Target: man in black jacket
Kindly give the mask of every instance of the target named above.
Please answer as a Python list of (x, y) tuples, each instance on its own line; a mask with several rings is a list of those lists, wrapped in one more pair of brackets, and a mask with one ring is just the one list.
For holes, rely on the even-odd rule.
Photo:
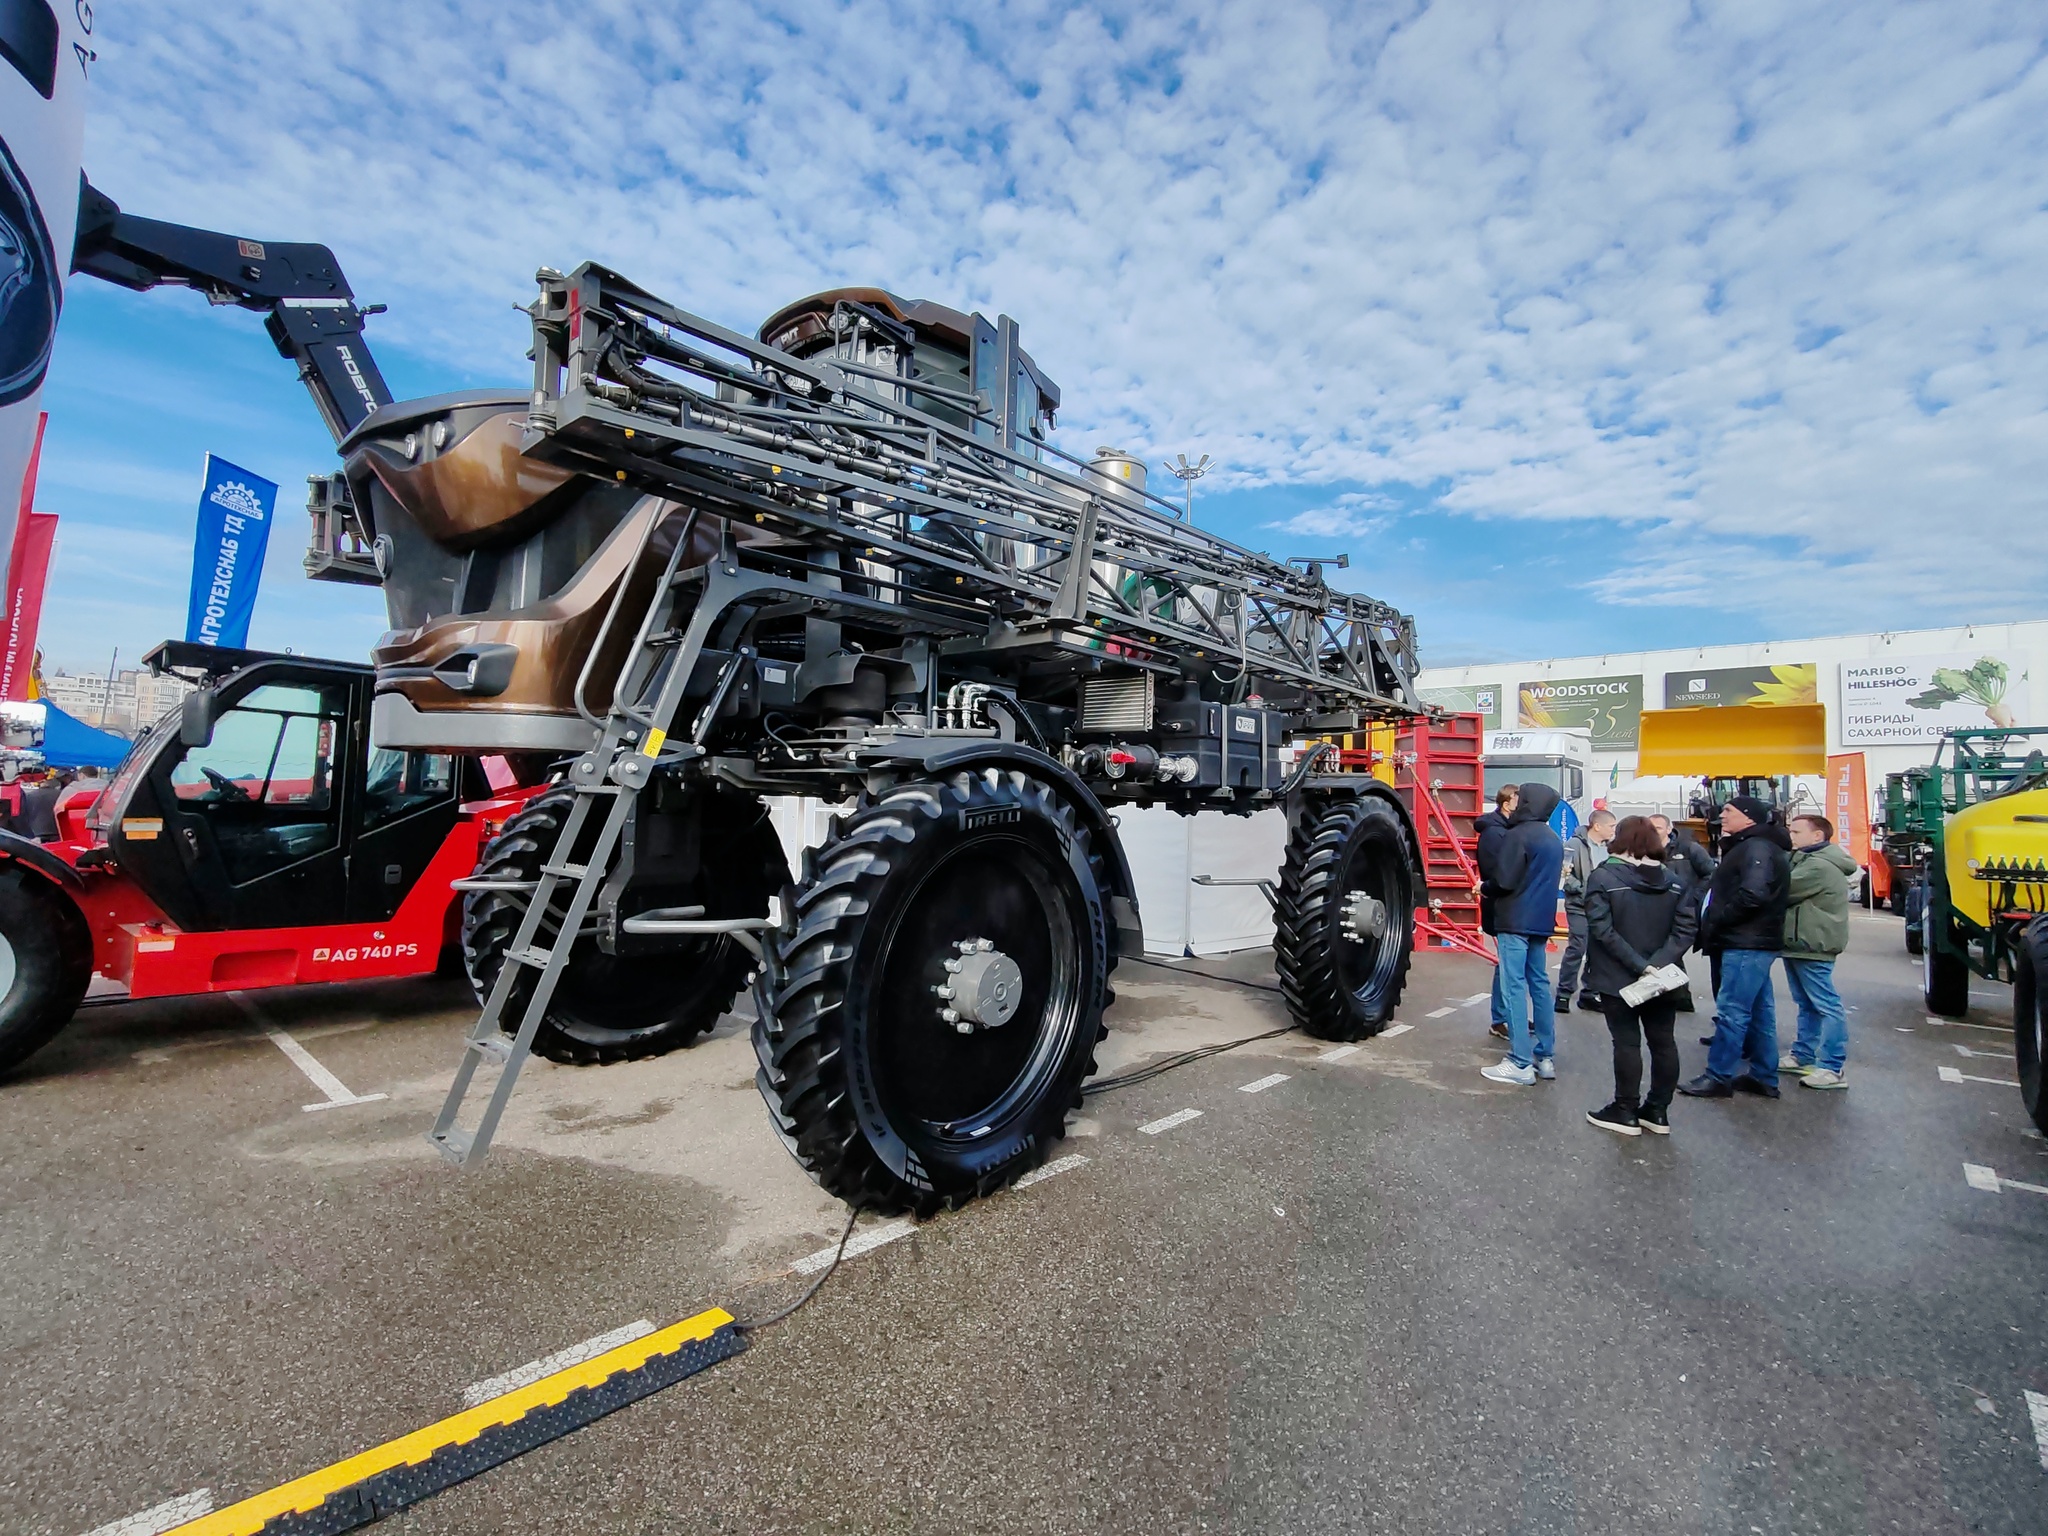
[(1752, 796), (1736, 796), (1721, 809), (1722, 855), (1707, 888), (1699, 925), (1699, 947), (1721, 958), (1721, 976), (1716, 998), (1718, 1020), (1705, 1072), (1680, 1087), (1690, 1097), (1728, 1097), (1736, 1088), (1778, 1098), (1778, 1050), (1771, 968), (1782, 948), (1790, 881), (1790, 839), (1771, 806)]
[[(1494, 899), (1488, 888), (1488, 881), (1518, 799), (1518, 786), (1506, 784), (1495, 791), (1495, 809), (1476, 818), (1474, 825), (1477, 836), (1475, 858), (1481, 881), (1479, 888), (1480, 923), (1482, 932), (1490, 936), (1495, 934)], [(1507, 1017), (1502, 998), (1499, 968), (1496, 963), (1491, 989), (1490, 1034), (1502, 1039), (1508, 1038)]]
[(1521, 785), (1518, 800), (1485, 883), (1493, 897), (1501, 995), (1510, 1032), (1510, 1054), (1499, 1064), (1481, 1069), (1489, 1080), (1524, 1086), (1555, 1077), (1553, 997), (1547, 966), (1547, 944), (1554, 934), (1564, 845), (1546, 821), (1560, 799), (1555, 789), (1535, 781)]
[(1650, 819), (1666, 843), (1663, 863), (1681, 883), (1688, 887), (1702, 884), (1711, 878), (1715, 865), (1712, 856), (1694, 840), (1686, 830), (1675, 826), (1667, 815), (1655, 814)]

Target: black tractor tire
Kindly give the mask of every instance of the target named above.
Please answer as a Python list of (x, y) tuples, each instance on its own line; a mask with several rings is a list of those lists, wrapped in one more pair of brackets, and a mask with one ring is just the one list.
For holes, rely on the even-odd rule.
[[(658, 953), (612, 956), (587, 937), (572, 951), (532, 1042), (534, 1053), (563, 1064), (594, 1065), (656, 1056), (680, 1048), (711, 1030), (739, 994), (754, 963), (747, 949), (728, 935), (681, 938)], [(691, 899), (713, 917), (766, 917), (770, 896), (787, 878), (787, 862), (760, 801), (728, 791), (707, 789), (718, 801), (704, 813), (703, 891)], [(544, 792), (525, 804), (486, 847), (475, 874), (483, 878), (537, 882), (543, 864), (553, 857), (577, 793), (564, 785)], [(514, 891), (471, 891), (464, 895), (462, 931), (463, 965), (480, 1004), (487, 998), (526, 910), (525, 896)], [(506, 1032), (515, 1032), (538, 974), (527, 968), (515, 984), (502, 1021)], [(601, 825), (595, 812), (585, 820), (584, 837), (593, 847)], [(566, 909), (570, 889), (565, 883), (557, 895), (557, 910)], [(540, 938), (552, 940), (559, 924), (545, 925)], [(589, 847), (579, 847), (571, 857), (586, 858)]]
[(0, 1073), (11, 1069), (50, 1041), (72, 1017), (89, 984), (92, 972), (92, 940), (84, 916), (70, 898), (43, 876), (12, 864), (0, 866)]
[[(1357, 1041), (1376, 1035), (1390, 1022), (1404, 990), (1412, 957), (1415, 898), (1411, 836), (1397, 809), (1376, 795), (1333, 801), (1299, 819), (1287, 847), (1280, 880), (1275, 943), (1276, 968), (1291, 1017), (1309, 1034), (1333, 1041)], [(1383, 932), (1359, 938), (1347, 931), (1346, 914), (1354, 893), (1372, 895), (1384, 915)]]
[[(1963, 959), (1944, 949), (1931, 932), (1925, 932), (1922, 941), (1923, 1000), (1928, 1013), (1944, 1017), (1961, 1018), (1968, 1012), (1970, 968)], [(1924, 922), (1930, 927), (1935, 921), (1937, 906), (1930, 901)]]
[[(823, 1188), (855, 1207), (925, 1216), (994, 1191), (1038, 1165), (1059, 1138), (1093, 1068), (1116, 953), (1105, 850), (1093, 847), (1089, 827), (1051, 785), (1020, 770), (991, 768), (902, 784), (861, 802), (804, 861), (803, 883), (785, 901), (776, 982), (756, 981), (758, 1084), (774, 1127), (792, 1154)], [(1017, 965), (1023, 987), (1013, 1013), (996, 1025), (958, 1030), (936, 989), (952, 985), (947, 965), (985, 939)]]
[(2035, 917), (2020, 936), (2015, 959), (2014, 1004), (2015, 1061), (2024, 1105), (2037, 1128), (2048, 1136), (2048, 1080), (2044, 1080), (2044, 1059), (2048, 1059), (2048, 917)]
[(1918, 956), (1923, 954), (1926, 914), (1930, 905), (1928, 884), (1922, 881), (1906, 889), (1903, 906), (1905, 947), (1909, 955)]

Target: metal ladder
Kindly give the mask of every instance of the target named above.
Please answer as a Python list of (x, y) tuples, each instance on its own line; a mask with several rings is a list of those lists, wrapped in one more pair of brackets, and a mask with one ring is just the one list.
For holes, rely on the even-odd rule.
[[(702, 744), (751, 648), (736, 649), (697, 720), (691, 743), (671, 743), (662, 722), (674, 720), (690, 681), (687, 667), (665, 664), (679, 655), (681, 635), (675, 630), (679, 566), (697, 517), (688, 514), (614, 691), (612, 704), (601, 723), (582, 703), (590, 659), (575, 687), (578, 708), (600, 731), (597, 743), (573, 763), (568, 778), (577, 798), (537, 882), (465, 879), (452, 882), (457, 889), (530, 890), (529, 902), (484, 1006), (467, 1038), (452, 1084), (427, 1139), (449, 1160), (464, 1166), (485, 1155), (565, 966), (602, 886), (636, 796), (657, 767), (702, 755)], [(730, 934), (760, 959), (765, 953), (757, 934), (772, 925), (765, 919), (703, 919), (701, 906), (650, 911), (625, 920), (621, 928), (633, 934)], [(476, 1124), (467, 1130), (458, 1123), (484, 1063), (495, 1063), (499, 1070)], [(518, 976), (530, 970), (537, 976), (514, 1033), (503, 1028)], [(617, 614), (629, 582), (622, 580), (589, 653), (594, 660)], [(565, 885), (571, 887), (568, 905), (552, 938), (541, 937), (550, 907)], [(604, 817), (594, 845), (579, 863), (574, 856), (580, 836), (600, 806)], [(644, 531), (635, 564), (660, 523), (657, 516)], [(729, 534), (719, 560), (731, 560)]]

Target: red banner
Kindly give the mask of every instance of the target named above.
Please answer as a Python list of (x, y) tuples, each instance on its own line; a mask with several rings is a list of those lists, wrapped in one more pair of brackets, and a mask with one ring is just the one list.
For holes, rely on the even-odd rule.
[(1829, 789), (1829, 818), (1835, 825), (1837, 843), (1862, 867), (1870, 866), (1872, 853), (1871, 805), (1867, 785), (1864, 753), (1829, 755), (1827, 762)]
[(21, 701), (31, 697), (38, 626), (58, 518), (55, 514), (31, 513), (17, 528), (12, 577), (8, 586), (4, 624), (4, 645), (0, 645), (0, 700)]
[(40, 416), (21, 491), (8, 568), (5, 610), (0, 622), (0, 700), (22, 701), (31, 697), (37, 629), (57, 521), (56, 515), (35, 513), (33, 507), (43, 435), (47, 422), (46, 412)]

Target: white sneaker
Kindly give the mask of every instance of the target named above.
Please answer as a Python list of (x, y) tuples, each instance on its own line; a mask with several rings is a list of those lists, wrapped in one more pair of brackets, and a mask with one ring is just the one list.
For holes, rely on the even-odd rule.
[(1802, 1086), (1814, 1089), (1843, 1089), (1847, 1087), (1845, 1075), (1825, 1068), (1815, 1067), (1805, 1072), (1802, 1078)]
[(1504, 1058), (1500, 1063), (1481, 1069), (1482, 1076), (1494, 1082), (1519, 1086), (1533, 1085), (1538, 1079), (1535, 1067), (1517, 1067), (1510, 1058)]
[(1535, 1058), (1533, 1070), (1538, 1078), (1546, 1081), (1555, 1080), (1557, 1075), (1554, 1058)]

